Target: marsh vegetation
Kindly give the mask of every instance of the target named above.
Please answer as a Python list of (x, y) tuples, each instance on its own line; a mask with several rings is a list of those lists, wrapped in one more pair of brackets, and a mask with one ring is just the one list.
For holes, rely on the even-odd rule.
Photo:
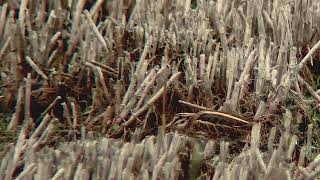
[(320, 176), (320, 157), (319, 153), (320, 99), (320, 3), (316, 0), (155, 0), (20, 0), (0, 1), (0, 179), (173, 179), (313, 179)]

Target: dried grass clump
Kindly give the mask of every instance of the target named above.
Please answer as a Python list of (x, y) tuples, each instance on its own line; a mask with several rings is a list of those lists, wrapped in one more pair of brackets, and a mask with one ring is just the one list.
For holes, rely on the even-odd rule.
[[(179, 135), (170, 133), (162, 137), (157, 138), (153, 136), (145, 138), (142, 142), (135, 142), (125, 143), (120, 140), (101, 138), (95, 140), (87, 134), (88, 137), (83, 136), (81, 140), (61, 144), (58, 148), (44, 148), (39, 151), (34, 143), (33, 145), (30, 139), (23, 142), (23, 139), (19, 139), (20, 142), (25, 143), (26, 146), (13, 146), (9, 147), (7, 153), (4, 154), (1, 163), (0, 176), (7, 180), (14, 176), (17, 179), (104, 179), (152, 179), (156, 178), (167, 179), (177, 179), (184, 176), (183, 165), (188, 160), (187, 153), (187, 138)], [(23, 159), (16, 159), (23, 154)]]
[[(286, 106), (287, 100), (294, 99), (298, 108), (307, 113), (307, 103), (320, 103), (320, 98), (300, 73), (315, 56), (320, 45), (319, 38), (319, 2), (313, 1), (240, 1), (146, 1), (102, 1), (91, 2), (83, 0), (75, 1), (20, 1), (15, 0), (8, 3), (3, 3), (1, 7), (0, 37), (1, 51), (1, 108), (14, 113), (7, 129), (15, 131), (24, 119), (37, 126), (46, 114), (54, 115), (66, 129), (78, 132), (82, 126), (113, 137), (130, 137), (137, 126), (143, 126), (143, 135), (150, 134), (162, 124), (170, 124), (182, 112), (198, 112), (197, 108), (179, 103), (178, 99), (209, 110), (214, 110), (238, 116), (248, 120), (269, 122), (268, 127), (280, 124), (274, 120), (280, 115), (279, 107)], [(313, 98), (312, 102), (306, 100), (306, 93), (310, 93)], [(23, 81), (29, 75), (30, 87)], [(307, 46), (311, 51), (306, 51)]]
[[(17, 179), (130, 179), (193, 179), (197, 178), (214, 179), (314, 179), (320, 175), (320, 154), (311, 163), (306, 163), (306, 156), (310, 151), (311, 146), (307, 144), (299, 150), (296, 146), (298, 140), (297, 136), (291, 134), (292, 129), (291, 124), (292, 116), (291, 112), (287, 110), (284, 116), (283, 126), (279, 143), (275, 143), (275, 128), (272, 129), (268, 141), (268, 149), (265, 153), (260, 150), (261, 127), (260, 124), (253, 125), (250, 143), (246, 144), (242, 152), (232, 159), (230, 159), (229, 148), (229, 142), (221, 141), (218, 155), (215, 147), (216, 141), (211, 140), (206, 142), (202, 142), (176, 133), (159, 133), (157, 137), (153, 136), (148, 136), (139, 143), (136, 138), (132, 142), (126, 143), (120, 140), (102, 138), (94, 139), (92, 135), (84, 133), (81, 140), (65, 143), (56, 148), (46, 148), (38, 149), (39, 140), (33, 138), (27, 139), (19, 135), (18, 143), (14, 146), (9, 147), (2, 157), (0, 169), (0, 175), (6, 179), (13, 177)], [(205, 149), (201, 149), (200, 144), (204, 144)], [(32, 137), (37, 135), (33, 134)]]
[[(83, 130), (110, 138), (122, 138), (127, 141), (157, 134), (160, 128), (165, 132), (178, 130), (191, 138), (198, 137), (205, 139), (228, 139), (246, 142), (251, 129), (256, 129), (256, 124), (261, 123), (261, 151), (267, 150), (267, 134), (272, 127), (280, 128), (283, 121), (282, 112), (289, 108), (293, 114), (292, 128), (312, 126), (316, 128), (315, 118), (319, 113), (320, 96), (315, 89), (319, 88), (314, 77), (320, 73), (315, 67), (319, 66), (320, 30), (320, 3), (316, 0), (276, 0), (272, 1), (254, 0), (126, 0), (103, 1), (71, 0), (66, 1), (52, 0), (12, 0), (0, 2), (0, 112), (6, 117), (0, 120), (0, 134), (10, 134), (19, 133), (16, 139), (11, 139), (15, 145), (13, 161), (8, 178), (26, 154), (21, 152), (38, 152), (45, 146), (53, 147), (61, 142), (80, 139)], [(302, 130), (297, 134), (311, 146), (315, 137), (311, 138), (306, 131)], [(272, 133), (275, 139), (280, 138), (273, 128)], [(242, 156), (260, 157), (259, 153), (247, 155)], [(271, 172), (263, 169), (261, 177)]]

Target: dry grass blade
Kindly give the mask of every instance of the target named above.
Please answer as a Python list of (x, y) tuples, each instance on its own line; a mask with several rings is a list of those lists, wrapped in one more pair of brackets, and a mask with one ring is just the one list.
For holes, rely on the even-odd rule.
[(202, 111), (198, 113), (203, 114), (214, 116), (213, 117), (215, 116), (222, 117), (230, 121), (238, 122), (246, 124), (251, 124), (251, 123), (245, 120), (229, 114), (221, 112), (213, 111)]

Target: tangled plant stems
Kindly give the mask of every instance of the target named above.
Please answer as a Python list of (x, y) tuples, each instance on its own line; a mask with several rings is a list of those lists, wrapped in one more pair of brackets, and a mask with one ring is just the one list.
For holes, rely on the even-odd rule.
[[(253, 0), (234, 1), (226, 0), (157, 0), (137, 0), (97, 1), (75, 0), (61, 1), (47, 0), (0, 1), (0, 112), (5, 117), (0, 119), (1, 135), (17, 134), (15, 138), (1, 142), (0, 176), (4, 179), (68, 179), (72, 177), (88, 179), (126, 179), (130, 178), (149, 179), (211, 178), (216, 179), (271, 179), (275, 177), (286, 179), (315, 179), (319, 173), (319, 156), (316, 147), (318, 127), (315, 118), (320, 100), (313, 76), (319, 75), (315, 69), (319, 60), (320, 33), (320, 3), (316, 0), (271, 1)], [(215, 149), (215, 144), (221, 140), (220, 147)]]

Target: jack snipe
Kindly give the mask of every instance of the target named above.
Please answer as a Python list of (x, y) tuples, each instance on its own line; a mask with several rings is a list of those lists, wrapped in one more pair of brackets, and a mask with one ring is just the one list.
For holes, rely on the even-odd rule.
[(215, 111), (201, 111), (197, 113), (180, 113), (175, 116), (173, 122), (167, 125), (173, 129), (185, 134), (192, 135), (193, 137), (204, 138), (225, 138), (233, 140), (238, 140), (242, 139), (249, 134), (253, 123), (243, 119), (226, 113)]

